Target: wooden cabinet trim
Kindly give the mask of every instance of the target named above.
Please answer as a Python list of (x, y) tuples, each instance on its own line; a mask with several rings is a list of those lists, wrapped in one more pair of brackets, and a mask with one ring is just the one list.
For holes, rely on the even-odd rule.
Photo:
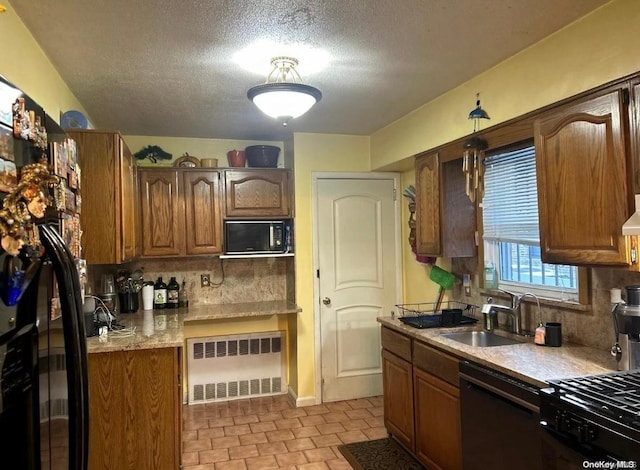
[(291, 171), (284, 169), (245, 169), (241, 170), (224, 170), (224, 181), (225, 217), (257, 218), (264, 217), (292, 217), (291, 202), (292, 198), (291, 189)]
[(429, 373), (450, 384), (457, 388), (459, 383), (458, 372), (458, 366), (459, 360), (446, 353), (440, 351), (417, 341), (414, 341), (413, 348), (413, 365), (419, 369)]
[(413, 452), (415, 448), (414, 429), (413, 386), (413, 373), (411, 363), (383, 349), (382, 353), (383, 365), (383, 382), (384, 422), (388, 432), (392, 434), (405, 446)]
[(411, 362), (412, 360), (411, 339), (386, 327), (381, 327), (381, 341), (383, 349), (388, 350), (406, 361)]

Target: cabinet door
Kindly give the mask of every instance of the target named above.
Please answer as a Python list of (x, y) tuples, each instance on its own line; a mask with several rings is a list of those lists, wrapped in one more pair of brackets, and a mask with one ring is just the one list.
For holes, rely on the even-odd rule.
[(535, 140), (539, 211), (541, 257), (544, 262), (580, 265), (627, 265), (621, 226), (629, 216), (627, 175), (628, 163), (625, 134), (627, 130), (626, 106), (623, 92), (620, 90), (555, 111), (535, 121)]
[(225, 170), (226, 217), (287, 217), (291, 217), (290, 196), (290, 172), (286, 170)]
[(385, 426), (389, 433), (393, 435), (410, 450), (414, 451), (414, 423), (412, 365), (383, 349), (382, 353), (383, 369), (383, 393)]
[(179, 389), (180, 365), (178, 347), (90, 354), (88, 360), (88, 376), (90, 401), (89, 470), (134, 469), (176, 470), (180, 465), (180, 426), (176, 425), (180, 396)]
[(140, 170), (140, 180), (141, 222), (143, 247), (142, 256), (177, 256), (184, 253), (184, 207), (178, 193), (179, 188), (178, 173), (177, 169), (157, 170)]
[(415, 451), (416, 455), (428, 468), (437, 469), (449, 469), (453, 470), (462, 468), (461, 456), (459, 389), (434, 376), (414, 367), (414, 375), (416, 447)]
[(415, 164), (416, 194), (416, 249), (418, 254), (436, 256), (442, 255), (441, 243), (440, 208), (440, 170), (438, 153), (417, 157)]
[(121, 252), (119, 261), (123, 262), (133, 260), (137, 255), (136, 194), (137, 172), (133, 157), (130, 151), (121, 139), (119, 139), (119, 166), (120, 172), (119, 176), (120, 184), (119, 204), (120, 210), (120, 227), (119, 234), (121, 238)]
[(183, 190), (185, 209), (186, 233), (186, 255), (216, 254), (222, 252), (222, 232), (221, 225), (219, 185), (220, 173), (216, 171), (198, 170), (199, 171), (183, 170)]

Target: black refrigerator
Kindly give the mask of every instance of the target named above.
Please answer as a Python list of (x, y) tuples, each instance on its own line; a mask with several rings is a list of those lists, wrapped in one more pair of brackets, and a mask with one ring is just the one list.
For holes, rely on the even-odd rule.
[[(17, 176), (5, 186), (6, 172), (0, 167), (0, 235), (3, 241), (0, 251), (0, 468), (23, 470), (82, 470), (88, 467), (88, 395), (86, 337), (82, 304), (83, 294), (77, 249), (70, 249), (67, 197), (74, 196), (75, 177), (69, 179), (59, 160), (62, 143), (69, 141), (65, 133), (39, 106), (0, 76), (0, 166), (14, 166)], [(5, 210), (5, 201), (17, 191), (23, 191), (21, 169), (37, 160), (51, 168), (51, 173), (65, 176), (46, 186), (51, 194), (43, 217), (27, 217), (30, 241), (19, 250), (4, 243), (8, 224), (15, 223)], [(46, 145), (28, 137), (15, 136), (11, 142), (7, 135), (12, 129), (8, 117), (7, 103), (2, 102), (3, 88), (13, 88), (41, 127), (46, 130)], [(58, 184), (64, 178), (63, 187)]]

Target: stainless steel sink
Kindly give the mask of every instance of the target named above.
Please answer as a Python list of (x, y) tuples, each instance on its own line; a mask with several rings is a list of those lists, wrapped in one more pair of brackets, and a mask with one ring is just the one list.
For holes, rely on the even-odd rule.
[(521, 342), (510, 338), (501, 336), (487, 331), (467, 331), (463, 332), (443, 333), (440, 336), (465, 344), (476, 347), (490, 347), (497, 346), (521, 344)]

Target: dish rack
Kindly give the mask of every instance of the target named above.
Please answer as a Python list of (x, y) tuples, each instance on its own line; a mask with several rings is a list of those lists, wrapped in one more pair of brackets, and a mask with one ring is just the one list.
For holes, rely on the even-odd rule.
[(405, 304), (396, 304), (396, 308), (399, 320), (408, 325), (418, 328), (427, 328), (459, 326), (472, 324), (478, 321), (475, 317), (479, 311), (479, 307), (472, 304), (456, 301), (444, 301), (438, 306), (437, 302)]

